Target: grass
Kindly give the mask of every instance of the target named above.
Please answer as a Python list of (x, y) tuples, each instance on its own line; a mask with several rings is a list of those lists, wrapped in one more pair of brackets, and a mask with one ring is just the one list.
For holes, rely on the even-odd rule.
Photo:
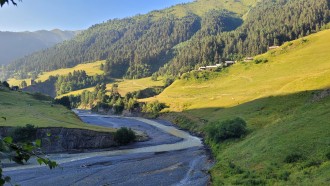
[[(235, 106), (250, 101), (269, 96), (282, 95), (308, 90), (312, 90), (329, 87), (330, 83), (328, 77), (330, 77), (330, 54), (328, 50), (330, 39), (330, 29), (308, 37), (306, 43), (301, 43), (301, 39), (291, 42), (293, 43), (290, 47), (286, 47), (288, 43), (275, 51), (271, 51), (255, 58), (267, 58), (269, 62), (263, 64), (245, 63), (238, 63), (221, 72), (216, 74), (214, 78), (206, 81), (194, 80), (180, 80), (176, 82), (156, 98), (160, 101), (167, 103), (171, 106), (171, 111), (181, 111), (189, 109), (208, 108), (206, 107), (225, 108)], [(199, 113), (200, 116), (208, 113)]]
[(202, 16), (207, 12), (211, 10), (218, 9), (225, 9), (230, 11), (241, 15), (242, 16), (247, 13), (251, 6), (253, 6), (256, 4), (257, 0), (239, 0), (241, 1), (233, 0), (198, 0), (191, 3), (189, 3), (182, 5), (177, 5), (167, 9), (159, 11), (155, 11), (151, 13), (155, 18), (159, 18), (163, 17), (168, 14), (173, 15), (180, 18), (185, 16), (192, 12), (197, 15)]
[[(313, 91), (301, 92), (288, 95), (263, 98), (229, 108), (224, 109), (215, 113), (219, 120), (224, 120), (238, 116), (244, 118), (247, 122), (251, 133), (242, 139), (229, 141), (219, 144), (210, 141), (213, 151), (218, 162), (211, 172), (216, 186), (221, 183), (227, 185), (238, 183), (246, 185), (250, 182), (258, 180), (265, 184), (292, 185), (329, 185), (330, 161), (326, 159), (326, 154), (330, 149), (329, 133), (330, 129), (329, 112), (330, 114), (330, 96), (316, 102), (313, 101), (314, 95), (323, 91)], [(296, 161), (287, 164), (288, 157), (299, 156)], [(233, 164), (240, 169), (240, 172), (229, 166), (229, 164)], [(198, 111), (213, 111), (200, 109), (190, 113), (192, 114)], [(288, 174), (286, 178), (284, 174)]]
[[(123, 96), (124, 96), (129, 92), (131, 92), (145, 89), (150, 87), (157, 86), (163, 86), (164, 84), (161, 78), (158, 78), (157, 82), (150, 79), (152, 78), (148, 77), (147, 78), (135, 79), (130, 80), (126, 79), (122, 80), (118, 79), (115, 83), (118, 84), (118, 92)], [(93, 91), (94, 89), (94, 87), (90, 87), (92, 88), (80, 89), (82, 90), (73, 91), (69, 93), (60, 96), (77, 95), (81, 94), (84, 90)], [(110, 91), (114, 83), (110, 83), (106, 85), (107, 87), (106, 91)]]
[[(97, 62), (82, 64), (80, 64), (74, 67), (70, 68), (60, 69), (48, 72), (45, 72), (38, 76), (38, 78), (34, 81), (39, 81), (43, 82), (47, 80), (49, 77), (50, 76), (62, 75), (66, 75), (73, 72), (73, 71), (82, 70), (86, 71), (87, 75), (91, 76), (99, 74), (100, 75), (104, 73), (101, 69), (100, 71), (100, 65), (105, 63), (105, 61), (95, 61)], [(8, 81), (10, 85), (15, 85), (19, 86), (23, 80), (25, 80), (30, 86), (30, 83), (31, 79), (28, 79), (19, 80), (12, 78), (8, 80)]]
[(6, 117), (6, 121), (0, 118), (0, 126), (24, 126), (29, 123), (38, 127), (55, 127), (76, 128), (87, 129), (99, 131), (107, 131), (112, 132), (115, 130), (106, 128), (94, 126), (89, 125), (84, 123), (71, 111), (60, 105), (52, 105), (50, 101), (44, 101), (35, 99), (31, 94), (23, 92), (6, 91), (0, 90), (0, 117)]
[(211, 74), (208, 79), (182, 79), (175, 82), (157, 97), (143, 100), (152, 101), (156, 99), (167, 104), (169, 108), (164, 111), (165, 117), (174, 116), (173, 120), (186, 128), (203, 133), (208, 125), (215, 121), (221, 121), (238, 117), (244, 118), (248, 125), (249, 132), (243, 139), (228, 140), (222, 143), (216, 143), (207, 139), (217, 161), (211, 172), (214, 185), (330, 185), (330, 162), (326, 154), (330, 152), (330, 140), (329, 136), (330, 126), (330, 93), (325, 90), (330, 88), (330, 54), (328, 50), (330, 46), (330, 30), (326, 30), (305, 38), (286, 43), (278, 49), (270, 51), (262, 55), (254, 57), (257, 59), (266, 58), (269, 62), (257, 64), (253, 62), (236, 64), (218, 73)]

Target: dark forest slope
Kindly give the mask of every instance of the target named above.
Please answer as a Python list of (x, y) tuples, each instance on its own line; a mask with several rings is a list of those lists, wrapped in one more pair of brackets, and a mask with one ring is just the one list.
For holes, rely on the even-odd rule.
[(308, 35), (319, 30), (329, 22), (329, 0), (312, 1), (304, 0), (268, 0), (258, 1), (257, 5), (255, 0), (245, 0), (241, 1), (229, 0), (200, 0), (195, 2), (179, 5), (160, 11), (155, 11), (145, 15), (140, 15), (129, 18), (111, 20), (105, 23), (95, 25), (83, 32), (74, 39), (57, 45), (51, 48), (16, 61), (8, 66), (8, 71), (15, 71), (25, 75), (32, 71), (39, 72), (74, 66), (78, 64), (98, 60), (108, 60), (103, 69), (110, 77), (117, 77), (138, 78), (148, 76), (157, 71), (162, 75), (166, 74), (175, 75), (195, 68), (200, 65), (217, 63), (226, 59), (237, 59), (247, 55), (259, 54), (266, 51), (270, 45), (278, 45), (284, 42)]

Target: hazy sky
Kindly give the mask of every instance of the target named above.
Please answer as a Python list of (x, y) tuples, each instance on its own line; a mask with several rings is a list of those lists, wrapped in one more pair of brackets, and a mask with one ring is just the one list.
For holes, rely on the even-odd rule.
[(165, 8), (183, 2), (190, 2), (193, 0), (22, 0), (22, 2), (17, 1), (19, 6), (7, 5), (7, 4), (0, 8), (0, 31), (32, 31), (44, 29), (49, 30), (56, 28), (64, 30), (76, 30), (85, 29), (92, 25), (114, 18), (121, 18), (135, 15), (141, 13), (141, 14), (146, 13), (152, 10)]

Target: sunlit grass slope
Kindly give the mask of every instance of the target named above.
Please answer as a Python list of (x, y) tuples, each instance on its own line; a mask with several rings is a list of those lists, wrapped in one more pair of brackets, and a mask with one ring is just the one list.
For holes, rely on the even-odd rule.
[[(330, 153), (330, 91), (326, 89), (330, 89), (330, 30), (326, 30), (302, 39), (286, 43), (278, 49), (269, 52), (256, 58), (267, 58), (269, 62), (257, 64), (253, 62), (237, 64), (221, 72), (210, 75), (208, 80), (202, 79), (178, 80), (157, 97), (160, 102), (164, 102), (170, 106), (166, 115), (182, 126), (197, 131), (205, 131), (205, 127), (215, 121), (220, 121), (240, 117), (244, 119), (247, 123), (249, 131), (247, 135), (241, 139), (231, 140), (221, 143), (209, 142), (217, 161), (211, 172), (214, 185), (330, 185)], [(291, 155), (300, 155), (298, 162), (286, 163), (285, 159)]]
[(71, 111), (59, 105), (52, 105), (50, 101), (44, 101), (35, 99), (32, 95), (22, 92), (6, 91), (0, 90), (0, 117), (6, 117), (6, 120), (0, 118), (0, 126), (24, 126), (27, 124), (31, 124), (40, 127), (56, 127), (77, 128), (97, 130), (102, 131), (106, 130), (111, 131), (113, 130), (100, 127), (96, 127), (88, 125), (84, 123)]
[[(39, 81), (43, 82), (47, 80), (49, 77), (50, 76), (62, 75), (66, 75), (73, 72), (74, 71), (82, 70), (86, 71), (87, 75), (92, 76), (97, 74), (100, 75), (104, 73), (101, 69), (100, 71), (100, 65), (105, 63), (105, 61), (97, 61), (95, 62), (83, 64), (80, 64), (76, 66), (71, 68), (59, 69), (54, 71), (46, 72), (42, 73), (42, 75), (39, 75), (37, 79), (34, 81)], [(13, 79), (9, 79), (8, 81), (10, 85), (20, 85), (23, 80), (25, 80), (28, 84), (29, 85), (31, 79), (28, 79), (18, 80), (11, 78)]]
[[(232, 66), (219, 73), (209, 80), (180, 80), (176, 82), (157, 97), (157, 99), (170, 105), (172, 111), (180, 111), (190, 109), (221, 107), (225, 108), (235, 106), (239, 104), (260, 98), (272, 95), (282, 95), (307, 90), (311, 90), (323, 88), (330, 86), (330, 54), (329, 50), (330, 46), (330, 30), (326, 30), (308, 37), (284, 44), (281, 48), (256, 57), (257, 58), (267, 58), (269, 62), (260, 64), (256, 64), (252, 62), (246, 63), (239, 63)], [(203, 116), (204, 112), (199, 115)]]
[(159, 11), (156, 11), (152, 12), (152, 15), (157, 18), (164, 17), (164, 14), (170, 14), (174, 15), (178, 17), (183, 17), (187, 15), (192, 12), (197, 15), (202, 16), (207, 12), (211, 10), (225, 9), (230, 11), (233, 12), (243, 15), (248, 12), (249, 8), (255, 5), (257, 1), (258, 0), (239, 0), (241, 1), (233, 0), (196, 0), (196, 1), (182, 5), (177, 5), (167, 9)]
[[(149, 77), (148, 78), (134, 79), (130, 80), (126, 79), (122, 80), (117, 80), (116, 82), (107, 84), (107, 91), (110, 91), (113, 85), (114, 84), (118, 84), (118, 92), (123, 96), (124, 96), (129, 92), (137, 91), (145, 89), (150, 87), (159, 86), (163, 86), (164, 84), (161, 78), (157, 78), (159, 79), (156, 81), (151, 80), (151, 78)], [(84, 90), (93, 91), (94, 89), (94, 87), (90, 87), (92, 88), (88, 88), (75, 91), (71, 92), (67, 94), (61, 95), (62, 96), (74, 95), (78, 95), (82, 93)]]

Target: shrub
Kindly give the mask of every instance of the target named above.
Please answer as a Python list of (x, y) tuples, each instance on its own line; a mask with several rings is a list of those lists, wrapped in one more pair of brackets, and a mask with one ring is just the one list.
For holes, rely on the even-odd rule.
[(329, 151), (326, 155), (327, 159), (330, 160), (330, 153)]
[(64, 97), (57, 99), (54, 100), (55, 105), (56, 104), (59, 104), (64, 106), (69, 109), (71, 109), (71, 105), (70, 98), (68, 96), (64, 96)]
[(134, 141), (135, 141), (136, 137), (135, 133), (134, 132), (134, 131), (129, 128), (129, 129), (125, 127), (121, 127), (123, 128), (118, 129), (115, 134), (114, 136), (114, 140), (119, 144), (121, 145), (125, 145), (130, 143)]
[(167, 87), (171, 85), (175, 80), (175, 78), (171, 76), (170, 77), (166, 77), (163, 81), (164, 83), (164, 87)]
[(36, 137), (37, 129), (34, 125), (28, 124), (24, 127), (17, 127), (13, 130), (12, 135), (14, 141), (17, 142), (30, 142), (36, 140)]
[(166, 105), (163, 103), (161, 103), (157, 101), (153, 102), (147, 103), (142, 106), (142, 112), (150, 115), (150, 117), (157, 117), (159, 113), (162, 109), (166, 108)]
[(301, 154), (297, 153), (294, 153), (287, 155), (285, 159), (284, 160), (285, 163), (293, 163), (298, 162), (298, 161), (303, 159), (303, 156)]
[(230, 120), (228, 120), (211, 124), (210, 127), (208, 127), (207, 131), (208, 137), (212, 140), (216, 142), (220, 142), (228, 139), (235, 138), (239, 138), (246, 134), (247, 130), (246, 123), (243, 119), (237, 117), (237, 118)]
[(290, 172), (286, 171), (282, 172), (279, 176), (279, 179), (286, 181), (288, 181), (291, 174)]
[(256, 59), (253, 61), (257, 64), (262, 63), (267, 63), (268, 61), (268, 59), (264, 58), (260, 59)]

